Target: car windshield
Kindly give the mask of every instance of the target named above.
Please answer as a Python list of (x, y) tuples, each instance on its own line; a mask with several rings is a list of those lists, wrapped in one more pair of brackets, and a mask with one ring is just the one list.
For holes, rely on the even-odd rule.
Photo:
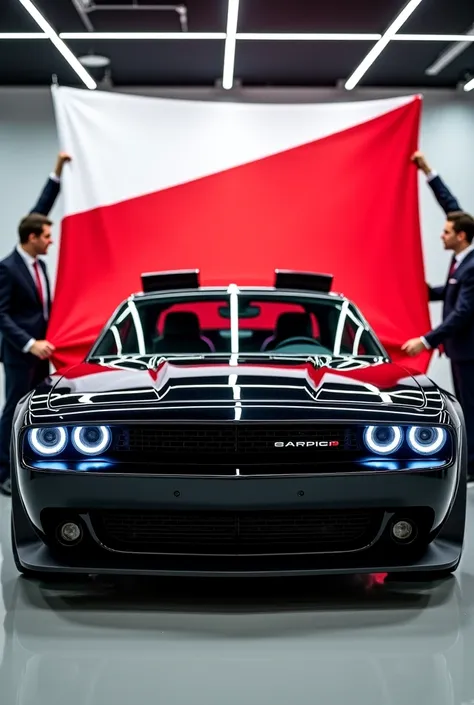
[(385, 353), (356, 308), (346, 300), (334, 297), (282, 292), (249, 292), (238, 290), (234, 293), (206, 291), (140, 296), (125, 302), (99, 338), (89, 358), (123, 355), (159, 355), (168, 356), (211, 355), (233, 353), (293, 356), (304, 355), (383, 356)]

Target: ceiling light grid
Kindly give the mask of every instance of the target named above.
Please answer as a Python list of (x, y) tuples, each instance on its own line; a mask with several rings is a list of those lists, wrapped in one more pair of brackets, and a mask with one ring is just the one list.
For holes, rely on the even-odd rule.
[[(179, 40), (192, 41), (200, 40), (211, 41), (215, 40), (224, 41), (224, 59), (222, 79), (222, 87), (227, 90), (233, 88), (236, 49), (238, 41), (283, 42), (344, 42), (373, 41), (375, 44), (349, 78), (345, 81), (344, 86), (348, 91), (354, 89), (390, 42), (436, 42), (453, 44), (444, 54), (456, 56), (460, 47), (464, 48), (474, 42), (474, 35), (472, 28), (465, 34), (402, 34), (398, 32), (424, 0), (409, 0), (384, 33), (298, 33), (290, 32), (286, 33), (238, 32), (238, 23), (240, 0), (227, 0), (227, 21), (226, 32), (101, 32), (97, 31), (57, 33), (31, 0), (17, 0), (37, 23), (42, 32), (34, 32), (0, 33), (0, 41), (40, 40), (49, 39), (89, 89), (93, 89), (98, 86), (81, 63), (65, 43), (65, 41), (87, 40), (94, 39), (100, 41), (171, 41)], [(474, 79), (466, 82), (464, 89), (469, 91), (474, 89)]]

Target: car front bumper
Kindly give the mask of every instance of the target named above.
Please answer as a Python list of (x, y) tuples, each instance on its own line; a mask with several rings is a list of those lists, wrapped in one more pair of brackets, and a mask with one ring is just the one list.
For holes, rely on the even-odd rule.
[[(38, 472), (17, 465), (14, 481), (14, 530), (19, 562), (26, 569), (44, 572), (216, 576), (302, 575), (339, 573), (448, 570), (456, 566), (462, 551), (464, 512), (462, 493), (466, 491), (459, 468), (455, 464), (447, 468), (418, 472), (379, 472), (344, 475), (239, 477), (174, 477), (131, 475), (102, 475), (54, 472)], [(112, 547), (96, 529), (94, 518), (104, 513), (122, 511), (137, 515), (156, 516), (164, 512), (178, 517), (187, 512), (234, 514), (241, 512), (261, 517), (273, 512), (303, 514), (332, 511), (344, 513), (363, 509), (374, 518), (373, 532), (364, 544), (349, 550), (309, 550), (294, 543), (291, 549), (282, 551), (228, 550), (225, 546), (208, 554), (183, 550), (148, 551), (136, 544), (130, 549)], [(80, 521), (86, 541), (67, 548), (57, 546), (51, 517), (56, 521)], [(395, 519), (412, 518), (420, 527), (418, 540), (409, 545), (397, 545), (390, 536), (390, 528)]]

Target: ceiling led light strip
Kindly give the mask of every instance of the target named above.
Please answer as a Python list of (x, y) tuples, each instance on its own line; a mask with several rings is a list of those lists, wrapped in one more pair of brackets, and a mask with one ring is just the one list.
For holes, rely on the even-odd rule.
[(224, 89), (229, 90), (233, 87), (236, 43), (239, 6), (239, 0), (228, 0), (228, 8), (227, 25), (225, 46), (224, 55), (224, 61), (222, 85)]
[(98, 32), (96, 31), (92, 33), (76, 32), (63, 32), (59, 35), (62, 39), (73, 40), (90, 40), (92, 36), (96, 40), (222, 40), (226, 38), (225, 32), (198, 32), (194, 33), (190, 32)]
[(92, 90), (97, 88), (97, 84), (62, 40), (30, 0), (18, 0), (28, 12), (45, 34), (66, 60), (71, 67), (81, 79), (87, 87)]
[(410, 41), (415, 42), (419, 41), (434, 42), (465, 42), (467, 43), (474, 42), (474, 34), (459, 35), (455, 34), (452, 35), (448, 34), (438, 34), (434, 35), (428, 34), (397, 34), (392, 37), (392, 41)]
[(474, 78), (473, 78), (464, 85), (464, 91), (468, 92), (474, 89)]
[(410, 0), (394, 21), (389, 27), (378, 42), (374, 46), (346, 82), (344, 87), (348, 90), (352, 90), (358, 83), (402, 26), (409, 18), (420, 4), (423, 0)]
[(382, 34), (366, 33), (283, 33), (237, 33), (237, 39), (247, 41), (326, 41), (376, 41), (381, 38)]
[(0, 32), (0, 40), (29, 40), (44, 39), (48, 39), (48, 36), (44, 33), (16, 33), (12, 32), (10, 33), (6, 33)]
[[(225, 40), (226, 32), (109, 32), (93, 31), (95, 32), (62, 32), (58, 35), (60, 39), (67, 40), (91, 40), (90, 39), (118, 41), (129, 40), (136, 41), (159, 40)], [(358, 33), (236, 33), (237, 41), (346, 41), (377, 41), (382, 38), (382, 34)], [(435, 34), (395, 34), (390, 41), (421, 42), (437, 42), (444, 43), (453, 42), (469, 44), (474, 43), (474, 34)], [(47, 34), (40, 32), (0, 32), (0, 40), (25, 40), (50, 39)]]
[(462, 54), (463, 54), (470, 45), (470, 43), (474, 38), (474, 23), (463, 35), (450, 38), (450, 44), (436, 59), (431, 65), (426, 68), (425, 73), (430, 76), (436, 76)]

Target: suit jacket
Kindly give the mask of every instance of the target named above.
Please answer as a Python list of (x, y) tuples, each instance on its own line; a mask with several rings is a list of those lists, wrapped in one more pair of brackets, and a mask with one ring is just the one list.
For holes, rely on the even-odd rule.
[[(429, 294), (430, 301), (444, 301), (443, 312), (443, 323), (424, 337), (433, 348), (443, 344), (446, 354), (454, 361), (461, 361), (474, 360), (474, 253), (470, 253), (461, 263), (443, 287), (430, 287)], [(438, 202), (446, 214), (450, 212), (462, 210), (460, 203), (440, 177), (436, 176), (428, 182)]]
[(463, 210), (455, 196), (451, 193), (449, 189), (442, 179), (438, 175), (428, 182), (438, 202), (446, 214), (450, 212)]
[(430, 288), (430, 301), (443, 300), (443, 321), (438, 327), (424, 336), (431, 347), (435, 348), (443, 344), (446, 354), (451, 360), (459, 362), (463, 361), (474, 360), (474, 252), (470, 252), (462, 261), (443, 287)]
[[(0, 329), (2, 337), (0, 352), (4, 363), (14, 364), (22, 350), (31, 338), (44, 339), (46, 334), (47, 323), (44, 316), (43, 308), (36, 285), (23, 259), (16, 250), (12, 254), (0, 262)], [(47, 284), (47, 291), (48, 313), (51, 306), (51, 297), (50, 286), (44, 262), (40, 261)]]
[[(0, 262), (0, 359), (6, 364), (14, 364), (21, 359), (23, 348), (31, 338), (40, 339), (45, 339), (47, 325), (44, 315), (43, 309), (35, 283), (23, 259), (15, 249), (11, 254)], [(60, 184), (49, 178), (31, 212), (40, 213), (44, 215), (48, 215), (56, 200), (60, 189)], [(44, 262), (40, 261), (47, 285), (47, 292), (48, 313), (51, 307), (51, 293), (49, 280)]]

